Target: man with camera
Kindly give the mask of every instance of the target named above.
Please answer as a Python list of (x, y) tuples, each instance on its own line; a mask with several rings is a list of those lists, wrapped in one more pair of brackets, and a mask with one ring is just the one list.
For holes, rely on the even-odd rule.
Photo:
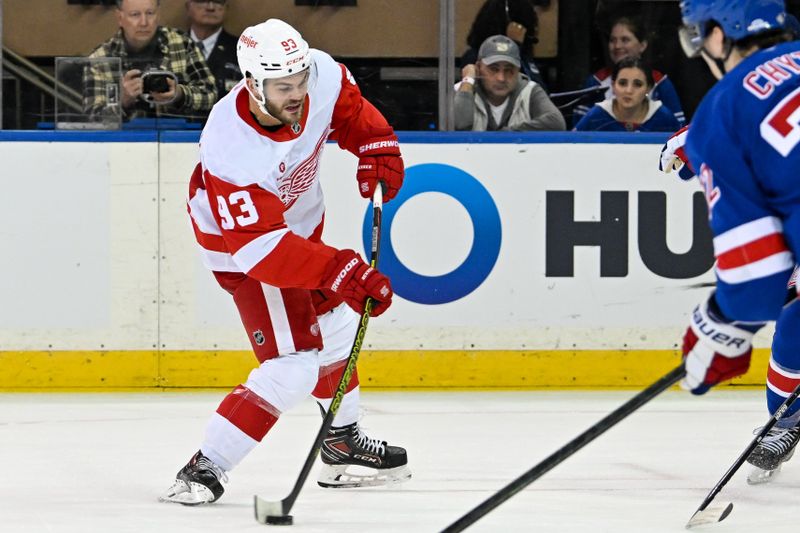
[(92, 52), (89, 58), (120, 57), (122, 66), (121, 93), (118, 101), (114, 101), (114, 92), (106, 90), (108, 86), (117, 84), (113, 72), (106, 66), (95, 65), (85, 71), (85, 107), (89, 114), (104, 114), (121, 105), (123, 115), (126, 120), (141, 117), (165, 116), (202, 117), (207, 115), (217, 98), (214, 78), (201, 52), (190, 38), (174, 29), (158, 25), (159, 0), (117, 0), (116, 16), (120, 29), (115, 35)]

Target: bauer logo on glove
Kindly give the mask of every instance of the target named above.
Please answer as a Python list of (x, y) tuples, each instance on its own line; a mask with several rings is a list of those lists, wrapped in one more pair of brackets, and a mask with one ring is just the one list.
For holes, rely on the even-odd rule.
[[(703, 335), (711, 342), (718, 344), (718, 347), (730, 348), (736, 351), (744, 350), (753, 335), (746, 331), (748, 337), (740, 336), (733, 336), (718, 329), (706, 314), (702, 313), (699, 306), (693, 310), (693, 322), (697, 331)], [(735, 328), (727, 328), (729, 331)]]
[(686, 375), (680, 385), (694, 394), (703, 394), (716, 384), (744, 374), (749, 368), (752, 351), (752, 339), (755, 332), (764, 324), (744, 324), (726, 319), (719, 308), (713, 293), (709, 299), (696, 307), (692, 314), (692, 320), (684, 335), (682, 349)]

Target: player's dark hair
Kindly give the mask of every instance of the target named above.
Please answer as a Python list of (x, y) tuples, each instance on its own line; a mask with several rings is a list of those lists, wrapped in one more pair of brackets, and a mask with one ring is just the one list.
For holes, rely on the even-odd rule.
[(654, 79), (652, 69), (647, 63), (640, 58), (626, 58), (621, 60), (613, 66), (611, 77), (612, 81), (616, 81), (618, 75), (621, 70), (627, 68), (634, 68), (638, 69), (644, 73), (649, 88), (654, 86)]
[(476, 15), (467, 38), (467, 43), (471, 48), (478, 50), (483, 42), (489, 37), (500, 34), (505, 36), (508, 23), (512, 21), (522, 24), (526, 29), (525, 39), (520, 46), (523, 57), (530, 52), (531, 46), (538, 41), (537, 37), (538, 29), (538, 16), (535, 11), (531, 0), (486, 0)]
[[(786, 28), (780, 28), (769, 30), (748, 36), (732, 43), (733, 47), (742, 52), (746, 52), (755, 47), (758, 49), (765, 49), (785, 42), (789, 42), (795, 40), (800, 36), (794, 34), (794, 28), (788, 27)], [(703, 31), (703, 35), (709, 35), (714, 27), (721, 27), (720, 24), (713, 20), (709, 20), (705, 24)]]
[(749, 36), (734, 42), (734, 47), (741, 52), (746, 52), (754, 46), (758, 49), (765, 49), (786, 42), (794, 40), (793, 34), (789, 31), (781, 28), (779, 29), (771, 30), (754, 35)]

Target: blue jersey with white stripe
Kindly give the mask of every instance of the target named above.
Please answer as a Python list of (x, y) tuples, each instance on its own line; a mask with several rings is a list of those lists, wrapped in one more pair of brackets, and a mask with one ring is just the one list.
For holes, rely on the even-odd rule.
[(800, 247), (800, 109), (800, 42), (791, 42), (757, 52), (744, 60), (713, 87), (704, 98), (695, 115), (687, 137), (686, 152), (703, 185), (708, 203), (716, 257), (717, 299), (723, 312), (731, 319), (753, 321), (775, 320), (785, 302), (786, 286)]

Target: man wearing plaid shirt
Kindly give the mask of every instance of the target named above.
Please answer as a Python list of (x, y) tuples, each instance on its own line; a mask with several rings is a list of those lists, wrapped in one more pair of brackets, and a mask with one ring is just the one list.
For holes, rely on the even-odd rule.
[[(111, 69), (102, 62), (87, 68), (84, 74), (85, 97), (84, 102), (87, 113), (94, 115), (112, 113), (114, 105), (121, 103), (123, 116), (127, 119), (149, 116), (206, 116), (217, 99), (215, 80), (200, 51), (190, 38), (177, 30), (157, 25), (160, 0), (117, 0), (117, 18), (120, 29), (115, 35), (92, 52), (89, 58), (120, 57), (123, 73), (120, 85), (121, 97), (119, 102), (109, 101), (107, 87), (117, 83)], [(144, 92), (142, 73), (152, 69), (174, 73), (175, 79), (167, 79), (168, 89), (164, 92)]]

